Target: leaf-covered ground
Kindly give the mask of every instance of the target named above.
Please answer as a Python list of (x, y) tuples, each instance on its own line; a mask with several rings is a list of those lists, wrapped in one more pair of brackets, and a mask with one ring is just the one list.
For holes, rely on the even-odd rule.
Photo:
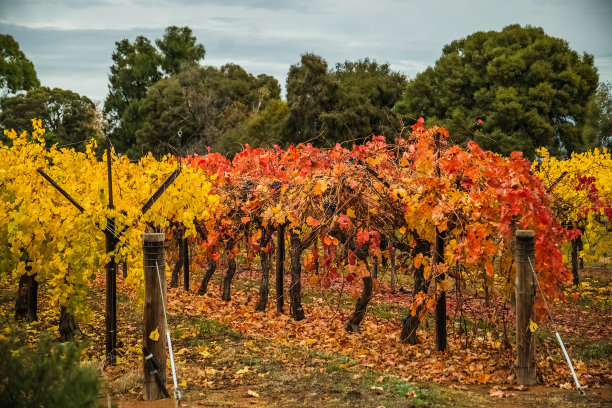
[[(169, 290), (168, 301), (169, 320), (183, 401), (186, 406), (373, 406), (398, 407), (426, 405), (435, 406), (594, 406), (612, 403), (612, 329), (610, 269), (592, 269), (583, 272), (583, 283), (577, 290), (569, 288), (569, 302), (554, 309), (557, 326), (573, 358), (581, 383), (586, 386), (587, 397), (577, 396), (570, 372), (551, 333), (543, 323), (538, 329), (538, 367), (540, 386), (523, 389), (514, 385), (512, 376), (513, 350), (505, 345), (500, 314), (486, 311), (502, 307), (501, 301), (492, 299), (486, 308), (483, 298), (472, 297), (464, 308), (471, 312), (460, 317), (455, 302), (449, 299), (449, 347), (446, 353), (435, 352), (432, 320), (426, 319), (419, 334), (423, 344), (412, 346), (399, 344), (400, 320), (408, 310), (409, 294), (377, 294), (370, 305), (360, 333), (347, 333), (344, 328), (355, 299), (339, 288), (333, 290), (307, 289), (304, 297), (305, 321), (297, 322), (276, 313), (273, 289), (267, 313), (255, 312), (257, 275), (243, 270), (234, 282), (231, 302), (220, 300), (218, 280), (211, 281), (208, 294), (204, 296), (184, 292), (182, 288)], [(105, 383), (101, 400), (105, 405), (109, 395), (113, 404), (123, 406), (173, 406), (170, 400), (154, 404), (141, 402), (141, 375), (142, 309), (137, 295), (119, 283), (118, 308), (119, 365), (103, 368), (104, 338), (104, 282), (99, 280), (88, 299), (95, 313), (92, 321), (80, 324), (83, 336), (89, 343), (87, 359), (101, 370)], [(30, 324), (29, 333), (56, 329), (58, 312), (46, 309), (45, 299), (40, 302), (40, 323)], [(12, 293), (5, 286), (2, 290), (2, 314), (12, 314)], [(508, 341), (512, 345), (513, 319), (506, 326)]]

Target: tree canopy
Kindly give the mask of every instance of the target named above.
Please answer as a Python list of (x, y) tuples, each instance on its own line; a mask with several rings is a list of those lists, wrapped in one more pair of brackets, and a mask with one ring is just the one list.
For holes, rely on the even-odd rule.
[(604, 82), (599, 84), (597, 91), (588, 106), (588, 119), (585, 128), (585, 140), (592, 148), (605, 147), (612, 152), (612, 83), (608, 82)]
[(145, 98), (131, 105), (126, 112), (124, 125), (127, 130), (134, 131), (136, 138), (135, 146), (127, 152), (135, 158), (149, 151), (159, 154), (170, 152), (178, 153), (173, 148), (180, 149), (180, 154), (189, 154), (203, 149), (218, 142), (225, 132), (239, 124), (266, 107), (269, 101), (280, 97), (280, 86), (274, 78), (266, 75), (253, 76), (236, 64), (228, 64), (218, 69), (213, 67), (187, 66), (177, 74), (163, 79), (151, 86)]
[(570, 48), (565, 40), (549, 36), (539, 27), (509, 25), (501, 31), (477, 32), (465, 38), (454, 41), (444, 47), (442, 55), (434, 67), (430, 67), (409, 82), (397, 107), (398, 112), (413, 118), (424, 117), (431, 122), (439, 122), (449, 129), (453, 142), (464, 143), (471, 139), (487, 149), (508, 155), (513, 150), (521, 150), (529, 157), (534, 157), (536, 147), (543, 146), (555, 154), (563, 154), (588, 148), (583, 132), (588, 113), (587, 107), (597, 87), (599, 75), (593, 65), (593, 56), (585, 53), (581, 56)]
[[(139, 35), (133, 43), (126, 39), (116, 43), (116, 49), (112, 56), (113, 64), (110, 68), (109, 81), (109, 93), (104, 104), (104, 111), (109, 120), (109, 132), (119, 152), (125, 152), (132, 148), (136, 142), (135, 131), (141, 127), (133, 125), (137, 116), (139, 101), (146, 97), (149, 87), (161, 79), (178, 72), (182, 65), (195, 64), (204, 57), (205, 50), (202, 44), (196, 44), (196, 40), (191, 31), (188, 27), (180, 27), (172, 26), (167, 28), (163, 37), (155, 42), (159, 50), (145, 37)], [(125, 122), (130, 122), (129, 126), (125, 126)]]
[(10, 34), (0, 34), (0, 99), (4, 98), (9, 94), (24, 90), (25, 91), (39, 86), (40, 84), (33, 64), (20, 49), (19, 45)]
[(43, 86), (31, 90), (26, 93), (7, 98), (0, 103), (0, 127), (7, 130), (14, 129), (18, 131), (32, 131), (31, 119), (40, 119), (44, 128), (46, 129), (45, 138), (47, 145), (58, 143), (62, 145), (67, 145), (81, 151), (85, 150), (86, 142), (101, 135), (101, 128), (97, 126), (96, 107), (90, 99), (68, 90), (56, 88), (52, 89)]
[(390, 136), (398, 132), (399, 119), (392, 109), (401, 95), (406, 83), (404, 76), (391, 70), (388, 64), (380, 64), (368, 58), (354, 62), (347, 61), (336, 66), (334, 70), (328, 70), (327, 62), (319, 56), (312, 54), (303, 54), (299, 64), (290, 66), (287, 81), (287, 99), (289, 114), (286, 131), (287, 141), (300, 142), (316, 139), (314, 143), (318, 145), (333, 145), (338, 142), (351, 141), (361, 141), (372, 134)]

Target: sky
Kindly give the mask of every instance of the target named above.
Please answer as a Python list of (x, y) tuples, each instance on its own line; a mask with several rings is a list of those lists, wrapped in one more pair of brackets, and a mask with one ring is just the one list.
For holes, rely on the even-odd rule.
[(444, 45), (477, 31), (499, 30), (510, 24), (540, 26), (548, 35), (565, 39), (576, 52), (593, 54), (602, 81), (612, 81), (612, 0), (423, 0), (419, 1), (405, 0), (284, 0), (174, 0), (0, 0), (0, 33), (13, 35), (28, 58), (33, 62), (42, 85), (69, 89), (99, 102), (104, 100), (108, 91), (108, 74), (115, 42), (126, 38), (132, 41), (140, 34), (153, 41), (163, 36), (165, 28), (172, 25), (190, 27), (199, 42), (205, 46), (206, 54), (202, 64), (217, 66), (230, 62), (238, 64), (254, 75), (263, 73), (274, 76), (283, 87), (290, 66), (299, 62), (301, 53), (310, 52), (322, 56), (331, 67), (346, 60), (354, 61), (368, 57), (382, 63), (389, 63), (392, 69), (404, 73), (409, 80), (435, 62), (440, 56)]

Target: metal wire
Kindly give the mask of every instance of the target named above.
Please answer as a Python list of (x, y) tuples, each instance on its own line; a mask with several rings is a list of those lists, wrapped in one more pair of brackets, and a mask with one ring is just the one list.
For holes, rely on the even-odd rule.
[(586, 392), (584, 390), (581, 386), (577, 377), (572, 363), (567, 351), (561, 338), (556, 328), (556, 324), (552, 317), (551, 311), (549, 307), (541, 287), (536, 273), (530, 258), (526, 258), (530, 261), (529, 262), (534, 278), (545, 305), (549, 318), (554, 328), (556, 337), (564, 355), (569, 366), (571, 372), (573, 376), (577, 389), (580, 395), (586, 396)]

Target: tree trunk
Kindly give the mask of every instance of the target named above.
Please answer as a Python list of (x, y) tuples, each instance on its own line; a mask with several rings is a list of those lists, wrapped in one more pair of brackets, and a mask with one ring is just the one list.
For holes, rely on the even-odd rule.
[(581, 244), (581, 237), (578, 237), (571, 242), (572, 246), (571, 259), (572, 268), (573, 282), (574, 286), (579, 284), (579, 267), (578, 254), (579, 248)]
[(20, 277), (17, 300), (15, 306), (15, 319), (24, 319), (28, 322), (32, 322), (37, 320), (37, 302), (38, 284), (35, 275), (29, 275), (27, 271), (31, 270), (31, 266), (26, 268), (26, 273)]
[(227, 243), (226, 248), (226, 252), (228, 255), (228, 268), (225, 276), (223, 281), (222, 300), (229, 301), (231, 300), (231, 283), (235, 274), (236, 270), (236, 263), (235, 259), (231, 254), (235, 244), (232, 238)]
[(268, 300), (269, 284), (269, 275), (271, 267), (270, 262), (270, 254), (266, 251), (260, 249), (260, 253), (262, 272), (262, 276), (260, 284), (259, 293), (259, 301), (256, 307), (256, 311), (265, 311), (267, 304)]
[(395, 259), (395, 249), (393, 248), (391, 249), (390, 258), (390, 289), (392, 294), (395, 294), (397, 290), (397, 285), (396, 283), (397, 279), (397, 275)]
[(127, 278), (128, 270), (127, 261), (123, 261), (122, 264), (122, 275), (124, 279)]
[(347, 325), (346, 330), (350, 332), (359, 332), (360, 330), (359, 326), (365, 315), (367, 306), (372, 297), (373, 279), (371, 276), (361, 278), (363, 279), (363, 286), (361, 295), (356, 304), (354, 313), (349, 320)]
[(183, 239), (178, 237), (177, 242), (177, 246), (178, 258), (174, 266), (172, 274), (170, 288), (177, 288), (179, 280), (180, 272), (183, 266), (183, 254), (184, 256), (183, 247)]
[(291, 305), (290, 303), (291, 315), (294, 320), (299, 321), (305, 318), (305, 314), (301, 302), (301, 255), (303, 250), (300, 238), (296, 233), (292, 231), (290, 236), (291, 248), (291, 263), (290, 267), (291, 273), (291, 285), (289, 290)]
[(60, 340), (63, 342), (74, 340), (75, 333), (80, 330), (76, 318), (71, 314), (66, 311), (66, 307), (61, 306), (60, 311), (59, 326)]
[[(419, 305), (414, 316), (410, 313), (404, 320), (402, 324), (402, 329), (400, 337), (401, 342), (414, 345), (420, 343), (417, 334), (417, 330), (420, 324), (420, 313), (423, 307)], [(415, 269), (414, 276), (414, 283), (415, 281), (414, 292), (415, 295), (421, 292), (425, 293), (427, 290), (426, 283), (424, 277), (423, 267)]]
[(189, 267), (190, 267), (189, 253), (189, 249), (188, 238), (184, 237), (182, 240), (183, 265), (184, 275), (184, 289), (187, 293), (189, 291), (190, 275)]
[(275, 283), (276, 287), (276, 304), (278, 313), (283, 313), (284, 301), (284, 276), (285, 252), (285, 226), (282, 224), (277, 227), (277, 238), (276, 261), (276, 279)]
[(265, 227), (267, 228), (263, 228), (262, 236), (259, 242), (260, 248), (259, 253), (261, 261), (262, 275), (259, 292), (259, 301), (256, 307), (256, 311), (265, 311), (267, 306), (269, 291), (269, 277), (271, 266), (271, 256), (267, 249), (272, 236), (272, 229)]
[(209, 267), (204, 276), (200, 286), (197, 293), (200, 295), (204, 295), (207, 291), (207, 286), (217, 267), (217, 262), (211, 259), (209, 265)]

